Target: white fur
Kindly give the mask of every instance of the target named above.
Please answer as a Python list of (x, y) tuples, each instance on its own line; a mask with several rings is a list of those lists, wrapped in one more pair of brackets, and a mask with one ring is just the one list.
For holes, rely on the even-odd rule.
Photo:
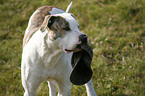
[(72, 6), (73, 0), (68, 6), (66, 10), (66, 13), (69, 13), (72, 8)]
[[(47, 29), (43, 32), (42, 32), (39, 30), (35, 32), (23, 49), (21, 66), (22, 84), (25, 90), (24, 96), (35, 96), (38, 88), (41, 82), (46, 81), (48, 81), (49, 87), (49, 96), (56, 96), (56, 84), (58, 87), (58, 96), (70, 96), (70, 91), (71, 83), (69, 79), (70, 74), (72, 69), (71, 65), (71, 61), (72, 53), (67, 54), (63, 51), (66, 49), (71, 49), (75, 48), (78, 43), (79, 45), (79, 35), (82, 34), (79, 30), (78, 25), (79, 27), (79, 25), (76, 20), (72, 17), (70, 13), (55, 14), (57, 13), (56, 11), (55, 13), (53, 8), (53, 13), (50, 14), (54, 14), (61, 16), (67, 20), (68, 21), (70, 25), (71, 31), (67, 32), (64, 37), (61, 37), (53, 41), (52, 41), (48, 38), (49, 34), (49, 32)], [(96, 96), (96, 94), (91, 81), (90, 81), (86, 84), (85, 84), (87, 91), (88, 96)], [(30, 25), (31, 24), (28, 24), (28, 28)]]
[(50, 12), (51, 15), (54, 15), (60, 13), (64, 13), (64, 11), (58, 8), (52, 8), (52, 10)]

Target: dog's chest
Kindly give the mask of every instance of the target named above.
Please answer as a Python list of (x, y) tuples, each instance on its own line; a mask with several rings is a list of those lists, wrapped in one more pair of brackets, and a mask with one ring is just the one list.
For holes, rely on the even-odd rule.
[(51, 69), (56, 69), (58, 66), (59, 69), (64, 66), (69, 66), (71, 63), (71, 53), (69, 54), (63, 53), (65, 52), (60, 52), (60, 50), (56, 50), (56, 51), (50, 54), (44, 54), (43, 58), (42, 56), (43, 65), (46, 69), (50, 70)]
[(51, 55), (47, 54), (44, 55), (43, 60), (43, 66), (42, 64), (43, 68), (44, 72), (43, 72), (46, 76), (47, 77), (50, 79), (53, 78), (57, 78), (58, 76), (58, 79), (60, 75), (61, 76), (65, 73), (66, 73), (67, 70), (68, 74), (70, 74), (71, 68), (71, 58), (72, 54), (70, 53), (71, 54), (67, 54), (63, 52), (59, 53), (59, 51), (55, 51), (57, 52), (52, 54)]

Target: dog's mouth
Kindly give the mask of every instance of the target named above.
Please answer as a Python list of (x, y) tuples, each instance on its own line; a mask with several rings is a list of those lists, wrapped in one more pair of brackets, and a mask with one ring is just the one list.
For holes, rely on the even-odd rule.
[(76, 52), (81, 51), (83, 49), (76, 48), (72, 50), (65, 49), (65, 53)]
[(63, 50), (65, 51), (65, 53), (78, 52), (82, 50), (81, 45), (82, 44), (78, 44), (75, 48), (71, 50), (67, 49)]

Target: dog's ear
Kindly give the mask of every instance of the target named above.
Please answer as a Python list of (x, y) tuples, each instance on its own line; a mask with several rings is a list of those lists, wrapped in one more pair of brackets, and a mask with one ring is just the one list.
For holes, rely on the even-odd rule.
[(50, 19), (52, 16), (53, 15), (49, 15), (45, 16), (44, 20), (40, 28), (40, 29), (43, 33), (46, 29), (49, 22), (51, 22)]
[(69, 13), (72, 8), (72, 5), (73, 1), (71, 1), (71, 2), (68, 6), (66, 10), (66, 13)]
[(41, 26), (40, 30), (43, 32), (45, 31), (48, 26), (48, 29), (55, 31), (62, 30), (69, 31), (70, 30), (69, 23), (63, 18), (59, 16), (47, 15), (47, 17), (46, 15), (42, 25)]
[(56, 18), (58, 18), (58, 16), (48, 15), (46, 16), (45, 16), (44, 20), (41, 26), (40, 30), (43, 32), (45, 31), (47, 27), (48, 27), (50, 30), (53, 23), (54, 23)]
[(92, 61), (93, 53), (93, 52), (88, 44), (82, 44), (81, 47), (83, 50), (78, 52), (73, 53), (72, 59), (72, 63), (71, 61), (73, 69), (70, 76), (70, 80), (73, 84), (78, 85), (82, 85), (88, 82), (88, 80), (89, 82), (91, 78), (93, 73), (90, 65)]

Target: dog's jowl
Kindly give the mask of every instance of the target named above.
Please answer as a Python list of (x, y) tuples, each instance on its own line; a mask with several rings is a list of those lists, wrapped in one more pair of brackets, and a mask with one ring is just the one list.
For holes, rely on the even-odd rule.
[(36, 96), (37, 90), (39, 86), (42, 82), (46, 81), (48, 82), (49, 92), (49, 96), (56, 96), (57, 90), (56, 91), (56, 86), (58, 86), (58, 96), (70, 96), (70, 91), (71, 83), (75, 84), (76, 85), (81, 85), (85, 84), (88, 96), (96, 96), (95, 89), (94, 91), (93, 85), (90, 79), (91, 79), (93, 72), (90, 65), (92, 60), (93, 54), (93, 52), (89, 46), (87, 36), (81, 32), (80, 33), (79, 26), (79, 25), (75, 18), (73, 14), (67, 12), (69, 12), (70, 11), (72, 2), (68, 7), (66, 11), (66, 12), (61, 9), (55, 7), (49, 6), (44, 6), (37, 9), (32, 15), (29, 20), (28, 26), (25, 32), (24, 38), (23, 41), (23, 49), (21, 66), (21, 70), (22, 84), (25, 90), (24, 95), (25, 96)]

